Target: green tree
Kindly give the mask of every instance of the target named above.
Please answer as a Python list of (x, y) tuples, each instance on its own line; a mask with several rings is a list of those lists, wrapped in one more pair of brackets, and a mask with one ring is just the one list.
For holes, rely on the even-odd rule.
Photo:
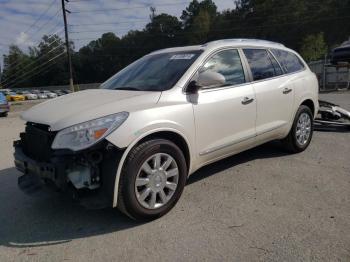
[(30, 65), (32, 58), (28, 55), (23, 52), (19, 47), (15, 45), (11, 45), (9, 48), (9, 52), (8, 55), (4, 55), (4, 66), (2, 78), (2, 84), (5, 88), (14, 87), (19, 87), (18, 82), (23, 79), (21, 76), (26, 73)]
[(109, 32), (102, 35), (99, 39), (92, 41), (87, 45), (81, 48), (77, 54), (73, 55), (73, 60), (75, 76), (77, 78), (77, 82), (82, 83), (87, 83), (100, 82), (105, 80), (122, 67), (121, 62), (120, 55), (123, 51), (121, 49), (121, 44), (120, 39), (113, 33)]
[[(350, 26), (348, 14), (350, 10), (350, 1), (330, 0), (309, 1), (305, 0), (240, 0), (232, 1), (232, 8), (219, 12), (213, 0), (192, 0), (182, 13), (180, 18), (164, 13), (158, 15), (155, 8), (151, 8), (150, 21), (143, 29), (130, 31), (121, 38), (111, 32), (103, 34), (97, 39), (84, 46), (77, 51), (73, 51), (74, 46), (71, 42), (71, 47), (73, 63), (73, 75), (76, 83), (102, 82), (115, 73), (135, 60), (152, 51), (163, 48), (193, 44), (198, 44), (213, 40), (229, 38), (257, 38), (280, 42), (291, 48), (300, 52), (308, 60), (313, 60), (322, 57), (327, 51), (327, 47), (336, 46), (348, 39), (350, 35)], [(24, 51), (16, 46), (10, 46), (9, 53), (4, 56), (3, 81), (7, 87), (37, 86), (68, 83), (68, 70), (67, 61), (64, 51), (64, 42), (56, 36), (44, 36), (42, 41), (39, 45)], [(34, 69), (34, 71), (22, 79), (21, 75)], [(51, 60), (60, 53), (64, 54), (57, 59)]]
[(180, 44), (182, 35), (181, 34), (182, 28), (182, 24), (177, 17), (162, 13), (163, 14), (153, 16), (151, 22), (146, 25), (145, 29), (145, 33), (149, 35), (149, 38), (153, 39), (152, 46), (156, 47), (157, 49), (162, 48), (173, 46)]
[(68, 83), (68, 75), (66, 53), (66, 49), (64, 41), (57, 35), (44, 35), (35, 52), (33, 59), (32, 67), (37, 68), (37, 72), (41, 72), (36, 75), (34, 71), (31, 78), (32, 82), (36, 83), (37, 86), (52, 85), (59, 85), (63, 83), (66, 84)]
[(303, 40), (302, 46), (300, 51), (303, 58), (307, 60), (308, 61), (314, 61), (321, 58), (327, 53), (327, 49), (328, 49), (324, 39), (324, 33), (320, 33), (306, 36)]
[(206, 0), (199, 2), (197, 0), (193, 0), (186, 9), (182, 11), (181, 20), (183, 21), (184, 29), (188, 29), (189, 28), (193, 25), (195, 18), (199, 15), (201, 11), (205, 10), (210, 18), (214, 18), (217, 14), (217, 7), (213, 1), (211, 0)]
[(190, 43), (195, 44), (205, 43), (207, 41), (211, 26), (211, 18), (208, 12), (209, 11), (202, 9), (204, 10), (200, 10), (199, 14), (195, 17), (194, 18), (193, 23), (191, 27), (189, 38)]

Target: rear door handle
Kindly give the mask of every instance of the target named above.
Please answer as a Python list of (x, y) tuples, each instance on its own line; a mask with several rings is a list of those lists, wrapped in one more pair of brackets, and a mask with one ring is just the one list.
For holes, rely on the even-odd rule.
[(283, 94), (288, 94), (293, 90), (289, 88), (288, 88), (284, 88), (283, 90)]
[(246, 105), (252, 103), (254, 100), (254, 98), (244, 97), (242, 101), (240, 102), (244, 105)]

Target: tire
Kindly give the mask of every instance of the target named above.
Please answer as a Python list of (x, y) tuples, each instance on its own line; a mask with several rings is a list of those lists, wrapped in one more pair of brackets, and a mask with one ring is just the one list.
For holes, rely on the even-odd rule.
[(8, 116), (8, 112), (3, 112), (5, 113), (1, 113), (0, 116), (1, 117), (7, 117)]
[[(292, 127), (287, 137), (284, 139), (282, 141), (286, 150), (291, 153), (299, 153), (305, 150), (309, 145), (312, 139), (314, 127), (314, 123), (313, 114), (310, 108), (304, 105), (301, 105), (298, 110), (295, 117)], [(299, 139), (297, 139), (301, 137), (297, 135), (297, 132), (299, 128), (298, 125), (299, 120), (302, 121), (301, 117), (306, 117), (310, 120), (309, 125), (304, 125), (309, 128), (309, 135), (303, 139)], [(306, 133), (308, 132), (304, 129)], [(299, 141), (303, 140), (303, 142)]]
[[(134, 147), (129, 153), (124, 163), (121, 173), (118, 194), (118, 209), (132, 219), (144, 221), (156, 219), (164, 215), (172, 209), (180, 198), (186, 183), (187, 177), (187, 167), (185, 158), (182, 151), (173, 142), (163, 139), (155, 139), (141, 143)], [(164, 168), (165, 172), (159, 171), (153, 166), (152, 168), (155, 173), (145, 172), (144, 170), (150, 171), (152, 170), (142, 168), (145, 166), (151, 167), (157, 161), (152, 161), (158, 156), (160, 156), (159, 165), (165, 167), (164, 162), (171, 161), (169, 167)], [(136, 181), (139, 181), (146, 178), (149, 182), (145, 185), (136, 185)], [(177, 174), (169, 178), (168, 174), (170, 170), (175, 171), (177, 167)], [(177, 183), (176, 189), (167, 188), (168, 183), (173, 185)], [(141, 200), (146, 190), (149, 194), (145, 199)], [(155, 192), (160, 189), (163, 192)], [(154, 198), (156, 202), (152, 201)]]

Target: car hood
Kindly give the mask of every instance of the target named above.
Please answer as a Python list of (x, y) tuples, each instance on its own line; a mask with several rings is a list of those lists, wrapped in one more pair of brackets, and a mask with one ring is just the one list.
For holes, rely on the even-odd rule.
[(151, 107), (155, 105), (159, 99), (161, 92), (128, 91), (124, 90), (117, 90), (95, 89), (91, 90), (81, 91), (56, 98), (39, 104), (24, 112), (21, 116), (23, 120), (30, 122), (48, 125), (52, 131), (57, 131), (70, 126), (112, 114), (124, 111), (131, 112), (142, 107)]

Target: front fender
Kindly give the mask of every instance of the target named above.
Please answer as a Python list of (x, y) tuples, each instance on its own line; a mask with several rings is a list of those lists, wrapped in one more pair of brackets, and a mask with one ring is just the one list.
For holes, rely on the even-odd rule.
[[(164, 132), (164, 131), (176, 133), (184, 138), (184, 139), (189, 146), (190, 154), (192, 157), (192, 151), (189, 140), (178, 130), (173, 128), (157, 128), (155, 129), (145, 128), (143, 133), (140, 135), (130, 143), (124, 152), (120, 160), (117, 170), (115, 181), (113, 199), (113, 207), (116, 207), (118, 202), (118, 194), (120, 177), (121, 171), (127, 156), (134, 146), (138, 144), (141, 140), (150, 135), (160, 132)], [(107, 138), (108, 141), (114, 144), (112, 140)], [(189, 168), (190, 168), (191, 171), (191, 165)]]
[[(119, 183), (121, 171), (127, 156), (133, 147), (144, 138), (152, 134), (164, 131), (178, 134), (185, 140), (188, 146), (191, 160), (194, 155), (195, 139), (193, 111), (191, 105), (172, 105), (174, 106), (155, 109), (151, 109), (138, 112), (132, 113), (124, 124), (106, 138), (109, 142), (120, 148), (127, 148), (122, 156), (117, 170), (114, 188), (113, 207), (117, 207)], [(191, 161), (189, 169), (191, 170), (192, 161)]]

